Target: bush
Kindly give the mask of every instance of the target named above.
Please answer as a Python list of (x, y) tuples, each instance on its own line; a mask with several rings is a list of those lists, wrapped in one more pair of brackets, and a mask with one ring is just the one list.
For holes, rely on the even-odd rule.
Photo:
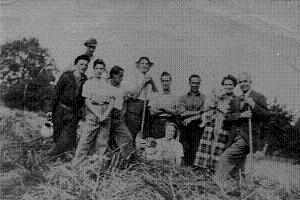
[(7, 43), (1, 46), (1, 52), (0, 59), (1, 57), (0, 74), (2, 79), (1, 82), (1, 97), (5, 105), (11, 108), (27, 109), (37, 111), (43, 110), (45, 111), (49, 110), (50, 99), (52, 95), (53, 89), (50, 83), (56, 80), (55, 79), (52, 72), (57, 70), (54, 60), (50, 56), (47, 49), (40, 47), (38, 39), (32, 38), (28, 40), (24, 38), (23, 40), (17, 40), (10, 43)]

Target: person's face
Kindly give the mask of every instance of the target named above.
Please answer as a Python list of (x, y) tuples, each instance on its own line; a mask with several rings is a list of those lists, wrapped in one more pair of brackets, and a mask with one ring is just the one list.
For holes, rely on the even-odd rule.
[(168, 139), (173, 139), (176, 132), (176, 129), (174, 125), (167, 125), (165, 129), (165, 138)]
[(124, 71), (120, 71), (119, 74), (117, 74), (113, 75), (112, 80), (113, 81), (115, 85), (120, 85), (123, 79), (124, 73)]
[(171, 77), (169, 76), (162, 76), (161, 78), (161, 82), (163, 90), (169, 90), (170, 89), (171, 81)]
[(84, 74), (86, 71), (88, 67), (88, 63), (90, 63), (86, 60), (81, 59), (81, 60), (78, 61), (76, 65), (76, 69), (79, 73)]
[(251, 89), (251, 80), (249, 76), (245, 74), (241, 74), (238, 79), (238, 81), (240, 88), (241, 89), (243, 93), (245, 93)]
[(189, 83), (190, 87), (191, 87), (191, 91), (196, 92), (199, 90), (200, 84), (200, 78), (196, 77), (192, 77)]
[(150, 66), (148, 60), (146, 59), (142, 59), (137, 65), (138, 68), (141, 73), (145, 74), (150, 70)]
[(232, 80), (228, 79), (227, 78), (224, 82), (224, 85), (223, 85), (225, 93), (228, 94), (232, 93), (234, 88), (234, 84)]
[(96, 48), (97, 47), (91, 46), (87, 46), (87, 53), (85, 54), (92, 56)]
[(95, 77), (100, 79), (102, 75), (105, 70), (105, 68), (103, 64), (97, 64), (94, 68), (94, 73)]

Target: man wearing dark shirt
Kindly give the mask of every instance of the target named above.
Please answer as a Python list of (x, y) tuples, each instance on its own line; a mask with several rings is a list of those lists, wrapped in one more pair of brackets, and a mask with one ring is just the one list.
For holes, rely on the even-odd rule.
[(201, 123), (201, 115), (203, 111), (204, 103), (206, 96), (198, 91), (201, 83), (201, 79), (198, 75), (194, 74), (189, 77), (190, 91), (185, 95), (180, 98), (179, 103), (179, 112), (181, 113), (180, 117), (183, 119), (183, 123), (185, 127), (181, 136), (181, 142), (184, 148), (184, 165), (193, 165), (199, 142), (203, 133), (203, 128), (198, 127)]
[(61, 75), (55, 88), (55, 93), (53, 99), (52, 114), (54, 130), (53, 137), (54, 145), (52, 149), (47, 153), (49, 157), (57, 156), (75, 147), (76, 143), (76, 132), (78, 124), (80, 117), (80, 112), (84, 104), (84, 99), (81, 94), (82, 94), (82, 87), (87, 79), (86, 75), (84, 74), (87, 70), (90, 59), (88, 55), (83, 54), (77, 57), (74, 63), (75, 67), (75, 71), (69, 71), (65, 72)]

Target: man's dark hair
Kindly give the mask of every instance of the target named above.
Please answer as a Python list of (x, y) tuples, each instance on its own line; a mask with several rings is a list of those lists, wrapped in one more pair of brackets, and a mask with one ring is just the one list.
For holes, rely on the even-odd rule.
[(88, 55), (84, 54), (82, 55), (81, 55), (77, 57), (76, 58), (74, 62), (74, 66), (75, 65), (77, 64), (79, 60), (85, 60), (89, 62), (90, 62), (90, 57)]
[(200, 76), (196, 74), (192, 74), (189, 78), (189, 82), (190, 82), (192, 78), (199, 78), (201, 83), (201, 79)]
[(161, 75), (161, 79), (163, 76), (169, 76), (170, 78), (171, 81), (172, 79), (172, 78), (170, 74), (168, 72), (164, 71), (163, 71)]
[(237, 79), (233, 76), (229, 74), (230, 75), (225, 76), (222, 81), (221, 84), (222, 85), (224, 85), (225, 80), (231, 80), (233, 82), (234, 86), (234, 88), (237, 84)]
[(103, 65), (105, 69), (106, 65), (105, 62), (101, 59), (96, 59), (93, 64), (93, 67), (94, 69), (96, 65), (99, 64)]
[(112, 78), (114, 76), (112, 75), (117, 75), (122, 71), (124, 71), (124, 69), (119, 66), (115, 65), (110, 71), (110, 76), (108, 77)]

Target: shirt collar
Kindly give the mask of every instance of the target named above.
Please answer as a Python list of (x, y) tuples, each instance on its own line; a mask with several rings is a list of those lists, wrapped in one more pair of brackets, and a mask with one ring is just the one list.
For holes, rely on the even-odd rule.
[(246, 97), (249, 97), (250, 92), (251, 94), (252, 89), (249, 90), (245, 93), (242, 94)]
[(192, 95), (196, 96), (200, 96), (201, 94), (199, 91), (195, 92), (190, 91), (186, 94), (189, 96), (193, 96)]

